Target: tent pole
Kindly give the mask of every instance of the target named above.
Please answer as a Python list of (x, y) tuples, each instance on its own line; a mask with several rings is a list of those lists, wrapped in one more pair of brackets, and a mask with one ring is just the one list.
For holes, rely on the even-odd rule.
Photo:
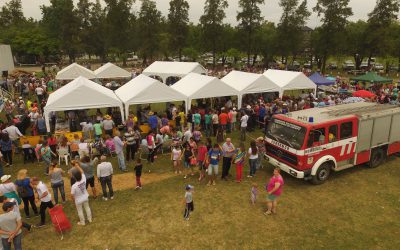
[(47, 132), (51, 132), (50, 126), (49, 113), (51, 112), (44, 111), (45, 120)]

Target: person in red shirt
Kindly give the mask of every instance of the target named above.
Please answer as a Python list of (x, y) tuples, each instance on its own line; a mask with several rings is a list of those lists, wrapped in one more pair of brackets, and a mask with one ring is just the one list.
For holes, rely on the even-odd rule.
[(205, 172), (207, 168), (205, 162), (206, 156), (208, 151), (207, 148), (202, 141), (200, 141), (198, 142), (197, 155), (197, 159), (198, 165), (200, 169), (200, 174), (199, 181), (200, 181), (205, 178)]
[(222, 131), (226, 131), (226, 127), (228, 122), (228, 114), (223, 110), (219, 116), (219, 120), (220, 126)]
[(49, 146), (52, 152), (57, 152), (57, 146), (58, 144), (57, 139), (53, 136), (55, 135), (50, 134), (50, 135), (47, 140)]

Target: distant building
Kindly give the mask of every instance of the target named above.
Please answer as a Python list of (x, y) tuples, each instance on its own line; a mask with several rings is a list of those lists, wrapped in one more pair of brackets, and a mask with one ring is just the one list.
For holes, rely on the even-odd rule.
[(10, 45), (8, 45), (0, 44), (0, 71), (2, 76), (4, 77), (8, 75), (8, 72), (11, 72), (13, 69), (14, 71), (14, 63)]

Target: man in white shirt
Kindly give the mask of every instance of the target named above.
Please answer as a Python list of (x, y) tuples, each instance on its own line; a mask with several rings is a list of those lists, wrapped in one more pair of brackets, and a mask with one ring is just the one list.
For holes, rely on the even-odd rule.
[(35, 188), (38, 195), (38, 197), (41, 202), (40, 206), (40, 210), (41, 222), (35, 227), (42, 227), (45, 225), (46, 209), (49, 208), (53, 208), (54, 206), (51, 200), (51, 194), (48, 189), (46, 185), (36, 177), (32, 177), (32, 184)]
[(107, 201), (108, 199), (107, 191), (106, 186), (108, 186), (110, 196), (110, 200), (111, 199), (115, 198), (112, 196), (114, 195), (113, 191), (112, 182), (113, 168), (111, 163), (105, 160), (107, 160), (106, 155), (102, 155), (100, 159), (101, 163), (97, 165), (97, 176), (100, 181), (102, 187), (103, 195), (103, 200)]
[(35, 92), (38, 98), (38, 103), (41, 103), (43, 99), (44, 93), (45, 91), (42, 86), (38, 85), (38, 86), (35, 90)]
[(15, 146), (16, 149), (18, 146), (18, 140), (20, 136), (23, 136), (19, 129), (13, 124), (11, 122), (10, 125), (1, 131), (4, 133), (6, 133), (8, 134), (10, 139)]
[(242, 116), (240, 120), (241, 126), (241, 141), (245, 141), (246, 139), (246, 134), (248, 119), (249, 121), (249, 117), (243, 110), (242, 115)]

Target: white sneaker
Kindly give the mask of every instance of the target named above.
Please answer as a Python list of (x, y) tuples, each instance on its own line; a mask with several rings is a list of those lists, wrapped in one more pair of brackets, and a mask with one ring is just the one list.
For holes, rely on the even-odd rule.
[(78, 221), (77, 225), (84, 226), (85, 226), (85, 223), (79, 222)]
[(115, 198), (112, 196), (109, 198), (112, 200)]
[(92, 223), (93, 220), (92, 219), (88, 219), (88, 222), (91, 223)]
[(109, 199), (105, 197), (101, 198), (105, 201), (107, 201)]

